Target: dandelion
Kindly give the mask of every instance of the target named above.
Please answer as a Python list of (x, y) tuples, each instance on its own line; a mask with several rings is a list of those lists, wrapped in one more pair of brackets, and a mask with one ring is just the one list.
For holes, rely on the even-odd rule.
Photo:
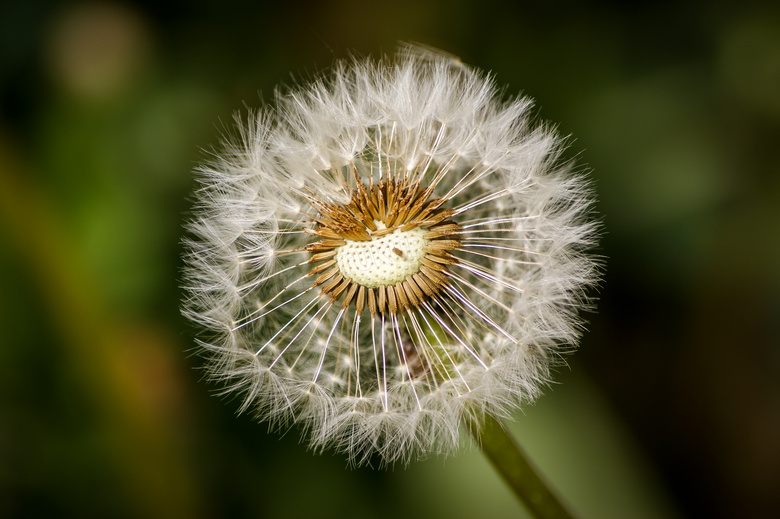
[(460, 445), (462, 424), (508, 415), (518, 406), (537, 397), (561, 355), (575, 346), (581, 329), (577, 310), (588, 302), (582, 292), (597, 279), (595, 262), (585, 254), (594, 239), (595, 227), (588, 214), (591, 202), (586, 183), (561, 159), (562, 141), (550, 127), (531, 123), (529, 98), (504, 100), (490, 78), (444, 54), (407, 47), (394, 60), (337, 62), (331, 72), (303, 87), (278, 95), (275, 106), (237, 121), (239, 133), (202, 172), (187, 255), (185, 313), (203, 329), (199, 341), (208, 353), (210, 374), (243, 396), (243, 407), (275, 426), (301, 424), (313, 449), (335, 448), (359, 464), (375, 456), (387, 463), (433, 452), (447, 452)]

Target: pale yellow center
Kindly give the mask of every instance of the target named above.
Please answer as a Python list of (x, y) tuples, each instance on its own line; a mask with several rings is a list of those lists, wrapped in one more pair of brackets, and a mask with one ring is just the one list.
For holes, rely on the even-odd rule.
[(360, 285), (370, 288), (376, 288), (380, 286), (392, 286), (419, 271), (420, 261), (425, 254), (423, 249), (429, 241), (422, 236), (430, 231), (418, 228), (406, 231), (396, 230), (391, 233), (375, 238), (369, 241), (357, 241), (347, 240), (346, 244), (337, 248), (336, 259), (340, 272), (344, 277)]

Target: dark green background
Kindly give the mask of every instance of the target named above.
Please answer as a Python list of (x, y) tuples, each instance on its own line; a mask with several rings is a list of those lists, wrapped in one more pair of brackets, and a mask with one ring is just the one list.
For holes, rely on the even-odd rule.
[(298, 444), (299, 433), (273, 434), (247, 416), (236, 417), (237, 402), (210, 396), (216, 388), (201, 381), (189, 326), (178, 314), (181, 224), (188, 212), (193, 166), (205, 158), (236, 111), (272, 98), (276, 84), (289, 84), (350, 55), (392, 53), (399, 41), (415, 41), (440, 48), (494, 74), (509, 96), (521, 92), (537, 99), (537, 115), (573, 137), (569, 154), (593, 174), (606, 231), (599, 253), (608, 258), (599, 304), (580, 349), (540, 401), (519, 414), (513, 428), (535, 460), (576, 509), (589, 518), (780, 517), (780, 73), (780, 8), (771, 2), (504, 2), (489, 0), (282, 2), (209, 2), (73, 3), (34, 1), (3, 2), (0, 13), (0, 517), (449, 517), (516, 517), (520, 507), (474, 448), (446, 460), (435, 458), (390, 470), (350, 469), (342, 456), (314, 455)]

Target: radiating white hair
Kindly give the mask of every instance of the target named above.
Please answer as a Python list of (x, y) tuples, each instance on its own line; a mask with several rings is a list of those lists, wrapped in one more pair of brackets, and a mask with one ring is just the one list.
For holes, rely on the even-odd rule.
[(549, 126), (531, 124), (529, 98), (502, 99), (491, 78), (444, 54), (407, 46), (393, 60), (340, 62), (327, 74), (302, 87), (277, 96), (276, 105), (237, 121), (239, 133), (211, 163), (199, 169), (201, 180), (186, 253), (184, 314), (200, 326), (199, 342), (207, 353), (210, 374), (244, 396), (242, 408), (275, 425), (302, 424), (312, 448), (335, 447), (359, 464), (376, 455), (385, 463), (431, 452), (447, 452), (459, 444), (462, 422), (488, 414), (502, 416), (538, 396), (560, 354), (575, 347), (580, 331), (579, 310), (588, 303), (584, 291), (598, 280), (598, 263), (587, 253), (597, 237), (598, 225), (590, 216), (592, 197), (586, 181), (560, 158), (562, 141)]

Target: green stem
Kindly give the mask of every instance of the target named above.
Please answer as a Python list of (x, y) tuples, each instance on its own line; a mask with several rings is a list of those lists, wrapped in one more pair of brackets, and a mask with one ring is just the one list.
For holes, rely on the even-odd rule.
[(569, 511), (555, 494), (551, 486), (531, 463), (517, 442), (504, 428), (500, 423), (490, 416), (486, 416), (481, 424), (470, 420), (468, 425), (473, 438), (479, 443), (483, 452), (503, 478), (521, 502), (526, 506), (533, 516), (539, 519), (574, 519), (574, 515)]

